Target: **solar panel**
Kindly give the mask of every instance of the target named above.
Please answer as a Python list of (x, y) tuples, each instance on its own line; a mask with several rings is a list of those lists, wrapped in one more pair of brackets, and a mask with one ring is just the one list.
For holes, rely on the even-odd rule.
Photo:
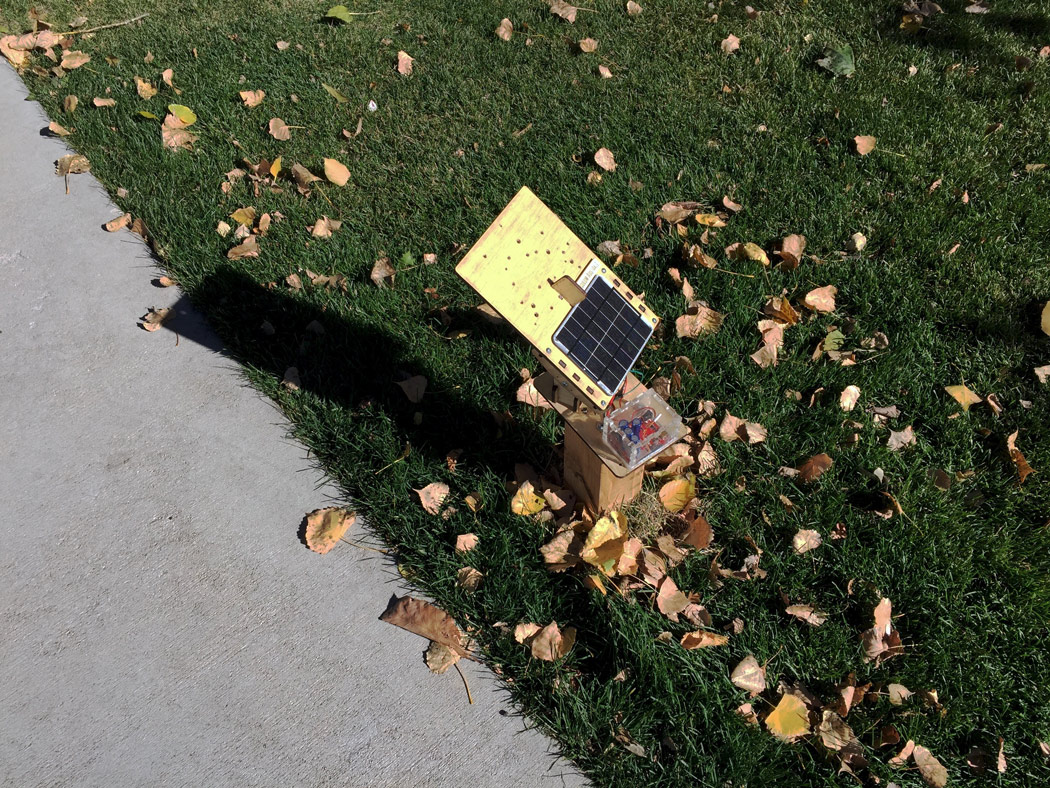
[(610, 396), (618, 391), (653, 332), (653, 326), (616, 290), (602, 276), (596, 276), (587, 288), (584, 300), (574, 306), (553, 336), (554, 343)]

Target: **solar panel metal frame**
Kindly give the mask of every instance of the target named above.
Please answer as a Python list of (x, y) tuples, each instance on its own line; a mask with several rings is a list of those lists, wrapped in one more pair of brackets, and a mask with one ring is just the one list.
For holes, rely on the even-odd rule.
[(552, 337), (554, 343), (592, 379), (608, 395), (612, 396), (619, 390), (653, 333), (654, 327), (604, 276), (594, 276), (587, 287), (585, 299), (573, 307)]

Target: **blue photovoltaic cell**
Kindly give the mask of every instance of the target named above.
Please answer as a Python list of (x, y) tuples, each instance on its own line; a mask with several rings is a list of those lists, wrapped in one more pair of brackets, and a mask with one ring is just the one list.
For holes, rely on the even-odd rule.
[(588, 289), (584, 300), (572, 308), (566, 319), (555, 333), (554, 342), (608, 395), (613, 395), (618, 390), (652, 334), (652, 326), (601, 276), (595, 278)]

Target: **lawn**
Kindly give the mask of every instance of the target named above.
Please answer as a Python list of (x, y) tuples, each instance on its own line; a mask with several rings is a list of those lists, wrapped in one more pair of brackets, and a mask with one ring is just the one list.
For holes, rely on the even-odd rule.
[[(27, 84), (124, 210), (144, 221), (159, 263), (202, 309), (254, 384), (282, 406), (299, 437), (345, 489), (410, 580), (470, 630), (522, 709), (600, 786), (828, 785), (853, 783), (815, 735), (784, 743), (735, 712), (748, 696), (730, 682), (730, 672), (748, 654), (767, 664), (770, 692), (752, 702), (763, 715), (779, 681), (800, 683), (829, 705), (852, 672), (858, 684), (902, 684), (917, 694), (897, 707), (882, 688), (846, 716), (870, 763), (862, 780), (924, 785), (914, 761), (897, 770), (888, 762), (910, 738), (945, 764), (951, 785), (1035, 786), (1050, 783), (1050, 768), (1038, 745), (1050, 739), (1050, 584), (1049, 391), (1032, 370), (1050, 362), (1050, 339), (1040, 331), (1040, 309), (1050, 297), (1050, 166), (1049, 134), (1050, 17), (1039, 3), (995, 2), (988, 13), (966, 13), (966, 0), (950, 0), (914, 34), (901, 29), (900, 2), (755, 2), (756, 19), (739, 4), (649, 0), (635, 17), (619, 1), (595, 0), (570, 25), (541, 1), (356, 3), (349, 24), (324, 21), (327, 4), (100, 0), (83, 5), (59, 0), (33, 6), (60, 31), (82, 14), (89, 28), (150, 13), (144, 20), (75, 39), (91, 61), (58, 77), (39, 51), (23, 74)], [(697, 480), (697, 493), (716, 540), (671, 570), (678, 587), (698, 592), (718, 633), (737, 617), (744, 626), (723, 646), (686, 651), (677, 640), (694, 627), (659, 614), (651, 590), (601, 596), (577, 572), (549, 573), (539, 552), (554, 526), (509, 511), (516, 463), (557, 474), (561, 426), (514, 400), (521, 368), (538, 371), (523, 340), (477, 314), (478, 299), (453, 266), (522, 185), (528, 185), (591, 247), (612, 239), (644, 260), (616, 271), (665, 321), (638, 365), (643, 381), (669, 376), (679, 355), (693, 362), (669, 402), (692, 422), (706, 401), (768, 430), (761, 444), (710, 439), (723, 471)], [(785, 293), (793, 302), (827, 284), (837, 287), (835, 311), (810, 313), (786, 330), (777, 366), (752, 362), (767, 299)], [(653, 220), (666, 202), (691, 199), (727, 216), (706, 238), (716, 270), (686, 263), (677, 231)], [(539, 661), (496, 624), (554, 621), (579, 631), (573, 651), (555, 663)], [(880, 597), (890, 598), (904, 653), (878, 664), (864, 661), (861, 639)], [(259, 257), (227, 258), (236, 241), (215, 228), (246, 205), (279, 218), (258, 241)], [(718, 333), (678, 338), (673, 324), (687, 304), (668, 269), (687, 275), (697, 298), (726, 316)], [(726, 255), (729, 244), (752, 242), (769, 252), (789, 233), (807, 237), (806, 257), (794, 270)], [(812, 352), (833, 327), (844, 331), (845, 350), (882, 331), (889, 344), (846, 365)], [(165, 149), (159, 124), (173, 102), (195, 111), (193, 150)], [(325, 156), (349, 166), (348, 184), (314, 183), (302, 194), (287, 174), (294, 162), (321, 176)], [(457, 512), (446, 519), (424, 512), (415, 491), (432, 482), (448, 483)], [(733, 568), (755, 550), (759, 546), (764, 579), (711, 581), (711, 561)], [(856, 73), (837, 77), (816, 64), (828, 47), (849, 43), (855, 53)], [(821, 452), (834, 458), (832, 468), (810, 485), (778, 472)], [(282, 158), (277, 184), (226, 178), (231, 169)], [(286, 276), (306, 271), (345, 275), (345, 287), (287, 287)], [(4, 3), (0, 23), (15, 34), (32, 29), (26, 0)], [(962, 383), (1002, 405), (962, 409), (944, 388)], [(816, 628), (785, 615), (785, 599), (824, 610), (827, 621)], [(1034, 473), (1022, 485), (1005, 443), (1013, 432)], [(429, 379), (424, 399), (413, 405), (395, 383), (412, 374)], [(369, 273), (383, 255), (397, 270), (392, 289), (377, 287)], [(798, 529), (817, 530), (825, 542), (801, 556), (791, 548)], [(476, 593), (458, 587), (455, 574), (466, 563), (485, 573)], [(618, 166), (593, 184), (594, 152), (612, 150)], [(978, 775), (965, 762), (975, 747), (991, 753), (991, 771)], [(901, 507), (889, 520), (870, 510), (885, 490)], [(306, 231), (323, 215), (343, 222), (328, 239)], [(480, 546), (464, 556), (453, 552), (456, 535), (478, 533)], [(838, 394), (850, 384), (862, 392), (853, 412), (842, 411)], [(909, 425), (916, 443), (893, 451), (887, 438)], [(901, 414), (879, 426), (870, 409), (891, 406)], [(292, 127), (286, 141), (268, 132), (273, 116)], [(399, 50), (415, 58), (411, 76), (397, 73)], [(878, 139), (872, 153), (855, 152), (857, 134)], [(238, 93), (263, 89), (263, 102), (250, 109)], [(301, 373), (298, 391), (281, 385), (290, 365)], [(494, 33), (504, 16), (515, 26), (509, 42)], [(159, 90), (148, 100), (136, 91), (135, 76)], [(877, 746), (891, 724), (902, 743)], [(867, 237), (863, 251), (847, 251), (855, 232)], [(954, 482), (945, 491), (930, 476), (938, 469)], [(720, 45), (732, 33), (741, 43), (730, 55)], [(475, 513), (462, 500), (472, 492), (484, 503)], [(695, 244), (704, 227), (682, 223)], [(599, 49), (581, 53), (578, 41), (590, 37)], [(1007, 770), (994, 771), (1001, 740)], [(729, 216), (724, 195), (744, 207)]]

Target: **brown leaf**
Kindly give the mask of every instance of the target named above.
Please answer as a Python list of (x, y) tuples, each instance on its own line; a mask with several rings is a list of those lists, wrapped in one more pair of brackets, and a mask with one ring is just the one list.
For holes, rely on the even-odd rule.
[(1049, 379), (1050, 381), (1050, 364), (1034, 368), (1033, 372), (1038, 380), (1042, 384), (1046, 384)]
[(761, 247), (752, 242), (746, 242), (740, 248), (734, 255), (728, 255), (740, 259), (748, 259), (760, 263), (764, 266), (769, 266), (770, 262), (767, 254)]
[(306, 227), (312, 236), (318, 238), (326, 238), (331, 237), (334, 232), (340, 229), (342, 222), (339, 220), (331, 219), (324, 214), (313, 225)]
[(803, 529), (798, 531), (792, 540), (792, 545), (795, 553), (801, 555), (820, 546), (823, 541), (818, 531), (810, 529)]
[(689, 201), (666, 202), (657, 214), (659, 217), (672, 224), (676, 224), (682, 222), (695, 212), (700, 205), (700, 203)]
[(49, 123), (48, 129), (51, 133), (61, 137), (69, 136), (71, 132), (61, 125), (54, 121)]
[(577, 8), (560, 0), (555, 0), (549, 4), (551, 13), (564, 19), (570, 23), (574, 23), (577, 15)]
[(425, 392), (428, 382), (427, 378), (421, 375), (417, 375), (396, 383), (403, 391), (410, 402), (415, 403), (421, 402)]
[(564, 633), (560, 630), (556, 621), (552, 622), (532, 636), (530, 644), (531, 652), (534, 658), (546, 661), (555, 661), (565, 656), (571, 649), (575, 640), (576, 630), (572, 627), (566, 627)]
[(964, 411), (968, 411), (972, 405), (981, 403), (984, 400), (963, 384), (960, 385), (946, 386), (945, 391), (951, 395), (962, 407)]
[(165, 323), (175, 316), (175, 312), (174, 308), (161, 308), (159, 309), (151, 307), (147, 312), (140, 320), (140, 325), (147, 331), (152, 332), (157, 330)]
[(230, 249), (227, 253), (228, 259), (241, 259), (255, 257), (259, 257), (259, 251), (257, 243), (257, 236), (250, 234), (241, 244)]
[(572, 528), (566, 528), (557, 533), (552, 539), (541, 547), (540, 551), (543, 556), (548, 571), (559, 572), (581, 563), (580, 552), (583, 548), (584, 542), (580, 535)]
[(832, 467), (833, 463), (833, 459), (825, 453), (821, 453), (810, 458), (803, 463), (798, 467), (799, 475), (799, 479), (804, 482), (809, 483), (815, 481), (826, 471)]
[(772, 297), (767, 302), (763, 310), (764, 313), (778, 322), (787, 326), (795, 325), (799, 320), (799, 315), (787, 298), (781, 297)]
[(827, 613), (816, 610), (813, 606), (804, 604), (788, 605), (785, 610), (786, 613), (797, 618), (814, 627), (821, 626), (827, 619)]
[(782, 261), (781, 266), (786, 270), (794, 270), (801, 263), (806, 244), (806, 237), (795, 233), (784, 238), (781, 243), (781, 248), (777, 253), (781, 258)]
[(107, 232), (115, 232), (131, 224), (132, 218), (130, 213), (124, 213), (124, 214), (106, 223), (104, 227)]
[(891, 430), (887, 443), (888, 449), (896, 451), (908, 446), (916, 445), (916, 439), (914, 435), (912, 426), (910, 425), (901, 431), (895, 431)]
[(158, 93), (157, 89), (149, 82), (135, 75), (134, 79), (136, 86), (136, 91), (141, 98), (146, 100), (150, 99)]
[(71, 174), (81, 174), (90, 171), (91, 165), (89, 161), (85, 156), (78, 154), (67, 154), (60, 157), (56, 163), (56, 174), (60, 176), (65, 176)]
[(753, 655), (749, 654), (733, 670), (731, 676), (731, 682), (736, 686), (749, 692), (752, 698), (766, 690), (766, 669), (759, 664)]
[(158, 286), (163, 288), (174, 286), (178, 283), (173, 279), (167, 276), (162, 275), (156, 279), (154, 283)]
[(877, 141), (875, 137), (866, 135), (858, 135), (853, 138), (856, 152), (861, 156), (866, 156), (875, 149)]
[(814, 289), (807, 293), (802, 300), (802, 304), (809, 309), (820, 312), (831, 312), (835, 310), (835, 295), (838, 289), (832, 285), (823, 287)]
[(480, 585), (484, 577), (483, 573), (472, 567), (464, 567), (457, 571), (457, 585), (469, 592), (476, 591)]
[(479, 539), (477, 535), (473, 533), (468, 533), (456, 536), (455, 551), (461, 553), (470, 551), (476, 548), (479, 542)]
[(859, 742), (849, 725), (833, 710), (825, 709), (822, 713), (822, 719), (816, 731), (820, 736), (822, 744), (829, 750), (837, 752), (852, 746), (859, 746)]
[(310, 550), (323, 554), (329, 552), (353, 524), (356, 519), (356, 514), (340, 507), (329, 507), (312, 511), (305, 516), (305, 540)]
[(888, 699), (891, 704), (897, 706), (901, 705), (914, 694), (903, 685), (895, 683), (892, 683), (887, 686)]
[(722, 203), (726, 210), (732, 213), (737, 213), (741, 211), (743, 207), (742, 204), (735, 202), (727, 195), (722, 197)]
[(671, 512), (680, 512), (692, 499), (695, 493), (695, 486), (691, 478), (679, 477), (666, 482), (660, 489), (659, 498), (665, 509)]
[(728, 636), (714, 633), (703, 630), (693, 631), (683, 635), (680, 642), (684, 649), (689, 650), (727, 645), (729, 639)]
[(912, 752), (915, 762), (924, 781), (932, 788), (944, 788), (947, 782), (948, 776), (947, 771), (937, 758), (932, 755), (929, 750), (917, 744)]
[(861, 392), (859, 388), (855, 385), (849, 385), (842, 390), (839, 402), (841, 409), (848, 412), (853, 410), (859, 400)]
[(161, 127), (162, 142), (165, 146), (174, 150), (183, 149), (190, 150), (198, 138), (186, 128), (186, 124), (173, 114), (169, 113), (165, 117)]
[(598, 150), (594, 155), (595, 162), (598, 166), (607, 171), (615, 171), (617, 166), (612, 152), (608, 149), (603, 147)]
[(82, 51), (68, 50), (63, 54), (61, 62), (61, 68), (67, 71), (81, 67), (90, 61), (91, 57)]
[(682, 612), (690, 603), (685, 594), (680, 591), (672, 579), (668, 576), (664, 576), (658, 585), (656, 599), (658, 610), (673, 621), (678, 621), (678, 613)]
[(397, 72), (403, 76), (408, 76), (412, 74), (413, 68), (414, 58), (404, 51), (399, 51), (397, 54)]
[(597, 40), (588, 37), (581, 40), (578, 45), (581, 51), (585, 53), (592, 53), (598, 50), (599, 44)]
[(720, 43), (721, 50), (727, 55), (735, 53), (740, 48), (740, 40), (737, 36), (730, 34)]
[(268, 126), (269, 133), (275, 139), (283, 141), (289, 140), (291, 136), (290, 130), (283, 120), (277, 117), (270, 119)]
[(389, 258), (383, 256), (376, 260), (370, 274), (371, 280), (379, 287), (393, 287), (396, 272), (390, 263)]
[(675, 324), (678, 337), (683, 338), (696, 338), (703, 334), (714, 333), (721, 327), (724, 315), (702, 304), (695, 304), (690, 308), (689, 312), (677, 318)]
[(325, 175), (329, 181), (339, 186), (345, 186), (350, 177), (350, 172), (348, 168), (337, 160), (329, 158), (324, 158), (324, 169)]
[(424, 510), (431, 514), (438, 514), (442, 504), (450, 492), (448, 485), (440, 482), (434, 482), (419, 490), (415, 490), (419, 497)]
[(1019, 449), (1015, 446), (1019, 431), (1014, 431), (1007, 439), (1007, 447), (1010, 458), (1016, 466), (1019, 474), (1019, 484), (1023, 484), (1028, 475), (1034, 472)]
[(613, 77), (611, 70), (605, 65), (598, 65), (598, 71), (601, 77), (605, 79), (609, 79)]
[(1044, 334), (1050, 335), (1050, 300), (1044, 306), (1041, 312), (1041, 321), (1040, 326)]
[(429, 669), (434, 673), (440, 675), (444, 673), (456, 663), (461, 658), (458, 654), (448, 647), (436, 641), (431, 641), (425, 655), (425, 661)]
[(704, 516), (692, 511), (687, 511), (682, 514), (686, 522), (686, 528), (678, 536), (680, 542), (696, 549), (705, 549), (710, 546), (713, 539), (713, 529)]
[(78, 96), (71, 94), (66, 96), (63, 102), (64, 111), (71, 114), (74, 113), (78, 105), (79, 101)]
[(497, 37), (504, 41), (510, 41), (513, 33), (513, 24), (509, 19), (503, 18), (495, 31)]
[(462, 644), (462, 635), (454, 620), (446, 612), (427, 602), (409, 596), (399, 597), (395, 595), (382, 615), (380, 620), (394, 625), (433, 641), (442, 644), (461, 656), (468, 656)]
[(536, 389), (534, 380), (531, 377), (517, 388), (516, 397), (517, 401), (537, 408), (546, 409), (553, 409), (553, 405)]
[(260, 89), (261, 90), (254, 90), (240, 91), (239, 95), (246, 107), (253, 108), (261, 104), (266, 94), (264, 90)]
[(92, 102), (95, 107), (103, 108), (104, 107), (113, 107), (116, 103), (115, 99), (109, 98), (105, 98), (95, 97)]

